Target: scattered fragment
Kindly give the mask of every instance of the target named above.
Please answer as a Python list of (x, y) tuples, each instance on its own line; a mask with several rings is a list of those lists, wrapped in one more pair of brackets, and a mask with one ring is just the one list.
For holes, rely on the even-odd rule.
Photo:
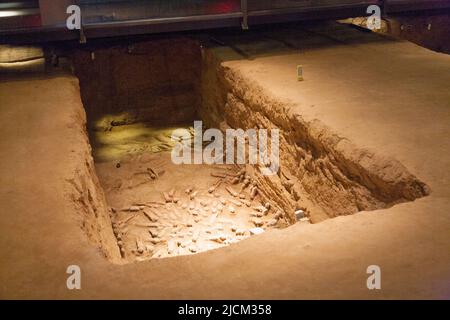
[(250, 193), (250, 199), (253, 200), (255, 199), (258, 194), (258, 188), (255, 186), (253, 186)]
[(148, 208), (147, 210), (143, 210), (144, 215), (148, 218), (149, 221), (150, 219), (150, 222), (156, 222), (158, 221), (158, 217), (152, 212), (148, 212)]
[(238, 193), (232, 189), (233, 188), (227, 186), (226, 189), (231, 196), (236, 197), (238, 196)]
[(305, 215), (305, 214), (303, 210), (299, 210), (295, 211), (296, 220), (299, 221), (306, 216)]
[(222, 179), (227, 177), (227, 174), (223, 173), (220, 173), (214, 172), (210, 174), (212, 175), (210, 176), (218, 178), (222, 178)]
[(251, 221), (256, 227), (260, 227), (264, 225), (264, 223), (261, 219), (257, 218), (253, 219)]
[(164, 199), (166, 203), (168, 203), (172, 202), (171, 198), (167, 192), (163, 192), (162, 194)]
[(190, 200), (194, 200), (194, 199), (198, 193), (198, 191), (196, 191), (190, 194)]
[(257, 227), (258, 228), (253, 228), (249, 230), (250, 234), (253, 235), (258, 235), (264, 233), (264, 229)]
[(195, 246), (191, 246), (190, 248), (189, 246), (189, 251), (193, 253), (196, 253), (197, 252), (197, 248)]

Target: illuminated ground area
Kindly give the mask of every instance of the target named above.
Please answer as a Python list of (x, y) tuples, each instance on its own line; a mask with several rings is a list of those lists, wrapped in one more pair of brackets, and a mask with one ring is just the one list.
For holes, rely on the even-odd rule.
[(253, 180), (243, 166), (227, 165), (175, 165), (171, 159), (171, 151), (175, 144), (171, 139), (172, 132), (179, 127), (157, 127), (138, 123), (109, 128), (99, 128), (93, 135), (94, 155), (96, 162), (96, 170), (110, 206), (113, 230), (123, 258), (127, 261), (142, 260), (198, 253), (232, 244), (275, 227), (286, 226), (281, 220), (281, 211), (274, 203), (266, 202), (256, 194), (252, 195)]
[[(328, 298), (449, 298), (450, 222), (449, 168), (450, 163), (449, 124), (449, 58), (406, 42), (370, 40), (367, 34), (356, 36), (354, 32), (318, 29), (315, 36), (299, 31), (273, 33), (277, 40), (255, 37), (259, 41), (242, 43), (238, 37), (226, 37), (228, 45), (206, 50), (207, 54), (218, 59), (227, 80), (244, 80), (245, 89), (236, 88), (228, 97), (233, 110), (247, 111), (250, 100), (241, 98), (257, 85), (272, 102), (287, 99), (294, 103), (289, 110), (304, 120), (297, 123), (300, 130), (305, 122), (313, 129), (309, 146), (320, 146), (314, 142), (338, 136), (363, 149), (373, 158), (393, 158), (432, 190), (429, 195), (418, 199), (360, 211), (356, 205), (384, 203), (347, 201), (367, 192), (346, 192), (355, 188), (329, 189), (320, 166), (310, 167), (311, 171), (300, 171), (311, 179), (309, 193), (303, 193), (302, 201), (309, 195), (317, 195), (317, 206), (308, 207), (316, 218), (332, 212), (349, 214), (311, 224), (295, 224), (288, 228), (271, 230), (227, 247), (198, 254), (121, 265), (122, 261), (102, 189), (97, 181), (85, 127), (84, 108), (89, 111), (89, 106), (82, 103), (77, 78), (70, 74), (56, 75), (31, 74), (0, 83), (1, 150), (0, 227), (2, 262), (0, 269), (1, 298), (222, 298), (249, 299)], [(82, 269), (82, 291), (66, 290), (66, 267), (74, 263)], [(382, 291), (369, 291), (366, 286), (367, 266), (380, 265), (382, 272)], [(305, 82), (297, 82), (296, 66), (304, 64)], [(349, 168), (372, 167), (374, 172), (382, 172), (376, 161)], [(239, 113), (228, 115), (229, 123), (246, 118)], [(341, 164), (357, 163), (357, 157), (330, 163)], [(324, 124), (334, 135), (324, 135), (317, 124)], [(223, 96), (210, 94), (208, 102), (220, 102)], [(328, 194), (321, 198), (326, 190), (335, 190), (334, 199)], [(307, 145), (299, 145), (298, 149), (309, 150)], [(215, 78), (212, 71), (206, 85)], [(282, 117), (278, 125), (289, 124)], [(235, 48), (248, 56), (243, 58)], [(263, 108), (253, 114), (262, 115)], [(255, 108), (263, 104), (251, 104)]]

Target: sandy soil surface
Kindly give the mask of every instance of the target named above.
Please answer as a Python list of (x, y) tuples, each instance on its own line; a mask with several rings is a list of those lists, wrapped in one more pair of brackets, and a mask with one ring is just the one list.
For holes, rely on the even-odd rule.
[[(318, 119), (352, 142), (376, 150), (378, 154), (393, 156), (431, 187), (431, 196), (385, 209), (330, 219), (318, 224), (292, 226), (283, 230), (273, 230), (222, 249), (191, 255), (124, 265), (110, 263), (88, 240), (72, 203), (66, 195), (70, 179), (81, 162), (85, 161), (86, 142), (77, 124), (82, 108), (76, 80), (71, 75), (37, 79), (24, 79), (0, 83), (0, 135), (0, 182), (0, 232), (2, 260), (0, 271), (0, 297), (5, 298), (252, 298), (280, 299), (295, 298), (450, 298), (450, 195), (449, 191), (450, 135), (450, 57), (432, 52), (406, 42), (382, 41), (361, 41), (345, 33), (331, 34), (325, 30), (316, 30), (317, 38), (309, 39), (321, 45), (301, 49), (302, 38), (294, 33), (281, 33), (276, 41), (264, 38), (244, 46), (228, 38), (228, 43), (246, 54), (249, 60), (227, 47), (216, 48), (216, 53), (226, 60), (225, 65), (238, 71), (276, 97), (296, 102), (295, 110), (310, 122)], [(66, 287), (66, 267), (71, 264), (80, 265), (82, 272), (82, 291), (69, 291)], [(382, 272), (382, 290), (369, 291), (366, 286), (368, 265), (380, 265)], [(305, 82), (297, 82), (296, 67), (303, 64)]]

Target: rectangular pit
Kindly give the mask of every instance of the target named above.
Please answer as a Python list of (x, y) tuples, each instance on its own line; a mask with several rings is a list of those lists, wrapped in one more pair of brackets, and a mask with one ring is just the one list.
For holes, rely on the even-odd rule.
[[(196, 253), (225, 246), (237, 242), (263, 230), (288, 227), (302, 217), (302, 221), (316, 223), (335, 216), (352, 214), (364, 210), (376, 210), (421, 197), (429, 193), (427, 186), (410, 174), (404, 166), (396, 160), (383, 158), (370, 151), (356, 147), (350, 142), (337, 136), (320, 122), (306, 123), (299, 114), (291, 114), (287, 103), (273, 99), (237, 71), (225, 67), (217, 57), (209, 42), (184, 37), (172, 39), (90, 44), (75, 52), (71, 57), (75, 73), (80, 81), (81, 94), (88, 117), (88, 124), (98, 177), (105, 193), (116, 242), (108, 246), (118, 246), (121, 251), (122, 262), (128, 262)], [(203, 120), (206, 127), (224, 130), (231, 128), (247, 130), (253, 128), (280, 129), (280, 170), (276, 176), (262, 176), (259, 166), (213, 165), (174, 165), (169, 155), (175, 143), (169, 138), (175, 128), (190, 128), (194, 120)], [(255, 198), (251, 197), (252, 185), (257, 186), (258, 194)], [(210, 188), (218, 184), (217, 188), (210, 192)]]

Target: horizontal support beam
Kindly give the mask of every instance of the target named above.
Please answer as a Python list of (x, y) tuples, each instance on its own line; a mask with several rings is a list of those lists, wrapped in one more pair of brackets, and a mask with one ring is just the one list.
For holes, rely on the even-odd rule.
[[(87, 23), (83, 25), (84, 34), (87, 39), (120, 36), (163, 33), (212, 29), (231, 27), (241, 27), (244, 15), (241, 11), (233, 13), (162, 18)], [(339, 19), (366, 15), (367, 3), (362, 3), (355, 5), (346, 5), (309, 8), (289, 8), (253, 11), (248, 11), (248, 26), (254, 25), (298, 21), (329, 19)], [(55, 25), (36, 28), (7, 30), (0, 30), (0, 43), (25, 43), (75, 40), (79, 39), (79, 31), (70, 31), (63, 25)], [(450, 7), (450, 0), (428, 0), (426, 1), (412, 1), (423, 10), (430, 9), (424, 2), (433, 3), (443, 8)], [(387, 13), (396, 12), (409, 1), (396, 1), (396, 6), (387, 8)], [(410, 4), (407, 11), (415, 10), (414, 6)], [(431, 10), (436, 8), (432, 6)]]
[(403, 13), (407, 12), (416, 11), (433, 10), (446, 9), (450, 8), (450, 0), (392, 0), (390, 1), (385, 1), (384, 5), (386, 13)]

